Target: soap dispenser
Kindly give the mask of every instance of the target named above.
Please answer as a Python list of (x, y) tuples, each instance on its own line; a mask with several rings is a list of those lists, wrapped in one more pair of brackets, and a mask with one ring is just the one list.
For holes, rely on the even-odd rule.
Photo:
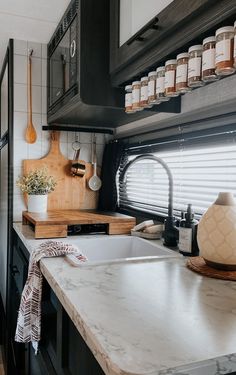
[(200, 253), (199, 252), (197, 241), (197, 231), (198, 221), (194, 219), (194, 214), (192, 210), (192, 205), (188, 204), (187, 208), (187, 212), (186, 212), (180, 216), (183, 217), (180, 222), (179, 231), (179, 245), (178, 243), (179, 251), (180, 253), (186, 256), (196, 256)]

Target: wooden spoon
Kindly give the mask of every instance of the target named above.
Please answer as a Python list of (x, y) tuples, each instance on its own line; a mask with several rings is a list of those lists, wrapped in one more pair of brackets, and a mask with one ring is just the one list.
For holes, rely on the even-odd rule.
[(32, 56), (33, 50), (31, 50), (29, 55), (28, 68), (28, 120), (25, 137), (26, 138), (26, 142), (31, 144), (36, 142), (37, 136), (37, 134), (32, 121)]

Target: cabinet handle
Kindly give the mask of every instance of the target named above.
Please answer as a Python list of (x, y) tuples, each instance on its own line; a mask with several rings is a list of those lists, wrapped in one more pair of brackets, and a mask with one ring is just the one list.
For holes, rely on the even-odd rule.
[(152, 19), (136, 33), (129, 39), (128, 40), (126, 43), (128, 46), (132, 44), (135, 41), (144, 41), (145, 39), (146, 38), (142, 35), (150, 29), (156, 30), (158, 29), (158, 25), (157, 25), (159, 20), (157, 16), (156, 16)]
[(13, 277), (17, 274), (19, 274), (20, 273), (17, 266), (16, 265), (12, 265), (14, 266), (11, 266), (11, 273)]
[(70, 55), (72, 59), (75, 55), (76, 49), (76, 42), (74, 39), (71, 43), (70, 48)]

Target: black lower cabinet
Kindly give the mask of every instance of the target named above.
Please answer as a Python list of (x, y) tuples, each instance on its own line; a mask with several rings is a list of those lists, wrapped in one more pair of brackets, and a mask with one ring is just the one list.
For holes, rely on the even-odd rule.
[(28, 352), (28, 345), (15, 342), (14, 338), (15, 334), (18, 312), (20, 301), (21, 295), (26, 278), (28, 266), (28, 262), (22, 253), (16, 242), (14, 242), (12, 252), (9, 276), (9, 282), (8, 286), (10, 290), (8, 294), (8, 312), (7, 316), (8, 338), (8, 343), (7, 347), (9, 352), (7, 356), (7, 373), (12, 374), (25, 374)]
[(39, 352), (36, 356), (31, 344), (28, 347), (28, 356), (27, 367), (25, 373), (28, 374), (35, 375), (39, 375), (46, 374), (44, 375), (51, 374), (56, 374), (54, 367), (52, 365), (50, 358), (47, 351), (44, 347), (40, 348)]
[[(82, 338), (78, 333), (77, 329), (71, 321), (68, 321), (68, 341), (66, 346), (65, 344), (65, 362), (63, 366), (67, 373), (74, 375), (103, 375), (104, 373), (91, 352)], [(74, 353), (78, 353), (78, 355), (74, 355)]]
[(14, 339), (21, 294), (27, 277), (29, 255), (27, 250), (20, 239), (14, 231), (13, 236), (13, 245), (11, 257), (9, 286), (10, 290), (8, 321), (9, 333), (9, 345), (10, 351), (7, 369), (7, 375), (22, 374), (29, 375), (104, 375), (103, 371), (70, 318), (45, 279), (43, 285), (42, 306), (41, 339), (38, 354), (35, 354), (31, 344), (26, 344), (16, 343)]
[[(9, 334), (7, 347), (9, 352), (7, 355), (7, 375), (105, 375), (103, 371), (73, 323), (70, 319), (60, 302), (45, 279), (43, 284), (42, 305), (41, 340), (39, 346), (39, 351), (36, 356), (31, 344), (26, 344), (16, 343), (14, 340), (17, 318), (21, 294), (27, 277), (29, 253), (15, 232), (13, 232), (13, 244), (11, 256), (10, 274), (8, 284), (9, 290), (7, 324)], [(234, 371), (231, 375), (236, 375)]]
[(42, 308), (42, 339), (40, 343), (40, 351), (41, 353), (44, 349), (47, 353), (54, 371), (40, 372), (43, 374), (53, 374), (55, 373), (61, 375), (104, 375), (104, 373), (88, 347), (79, 333), (77, 329), (69, 317), (45, 279), (44, 284)]

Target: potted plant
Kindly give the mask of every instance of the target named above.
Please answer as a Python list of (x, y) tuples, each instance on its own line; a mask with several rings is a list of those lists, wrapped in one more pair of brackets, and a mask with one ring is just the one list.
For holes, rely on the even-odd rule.
[(28, 197), (28, 212), (47, 212), (47, 200), (48, 194), (55, 190), (56, 184), (57, 184), (53, 176), (50, 176), (46, 168), (40, 168), (42, 169), (37, 169), (29, 172), (27, 175), (19, 177), (16, 183), (17, 185), (23, 193), (27, 193)]

